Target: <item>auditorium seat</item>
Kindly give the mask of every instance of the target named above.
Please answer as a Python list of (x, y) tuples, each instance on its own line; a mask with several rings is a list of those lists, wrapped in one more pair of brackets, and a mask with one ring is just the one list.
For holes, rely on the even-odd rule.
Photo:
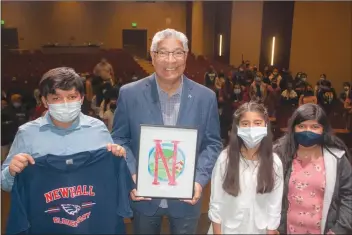
[(142, 77), (147, 75), (143, 69), (138, 65), (129, 53), (121, 49), (111, 49), (109, 50), (103, 50), (99, 53), (91, 54), (88, 56), (80, 54), (43, 54), (40, 50), (30, 51), (23, 50), (21, 54), (5, 52), (6, 56), (3, 57), (2, 66), (2, 81), (3, 89), (7, 89), (12, 77), (16, 77), (22, 81), (29, 79), (32, 73), (32, 77), (41, 77), (44, 73), (53, 68), (61, 66), (66, 66), (74, 68), (79, 73), (92, 72), (94, 67), (104, 56), (112, 65), (116, 74), (124, 80), (122, 81), (128, 81), (131, 79), (127, 76), (133, 73), (140, 74)]

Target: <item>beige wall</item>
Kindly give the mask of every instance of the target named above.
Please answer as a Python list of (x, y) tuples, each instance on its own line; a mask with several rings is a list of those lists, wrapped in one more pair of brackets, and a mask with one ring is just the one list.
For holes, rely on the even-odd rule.
[(230, 65), (238, 66), (241, 62), (241, 55), (243, 54), (245, 60), (250, 60), (252, 64), (258, 65), (260, 57), (261, 35), (262, 24), (263, 6), (263, 2), (246, 2), (234, 1), (232, 8), (231, 36), (230, 55)]
[(204, 46), (203, 41), (204, 43), (203, 20), (203, 2), (199, 1), (194, 1), (192, 7), (192, 51), (196, 56), (205, 54), (204, 53)]
[(290, 68), (294, 74), (299, 71), (303, 71), (307, 73), (309, 82), (314, 83), (318, 80), (321, 73), (326, 73), (329, 80), (331, 80), (337, 91), (341, 91), (343, 81), (352, 81), (352, 21), (352, 2), (295, 2), (292, 36), (291, 49)]
[(48, 42), (69, 43), (71, 38), (74, 38), (73, 44), (81, 44), (85, 42), (103, 42), (105, 48), (122, 48), (122, 29), (131, 29), (131, 22), (136, 22), (139, 29), (148, 29), (148, 49), (153, 36), (157, 31), (167, 27), (174, 28), (186, 33), (186, 6), (185, 2), (165, 2), (147, 3), (125, 2), (86, 2), (2, 2), (2, 19), (5, 20), (7, 27), (14, 27), (18, 28), (21, 49), (35, 49)]
[(207, 57), (213, 57), (214, 53), (214, 44), (215, 22), (215, 17), (214, 2), (198, 1), (194, 1), (192, 4), (192, 52), (196, 55), (203, 55)]

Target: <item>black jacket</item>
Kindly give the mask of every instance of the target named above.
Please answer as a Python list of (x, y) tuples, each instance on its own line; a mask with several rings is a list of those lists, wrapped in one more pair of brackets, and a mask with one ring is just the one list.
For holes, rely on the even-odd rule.
[[(324, 235), (330, 230), (336, 234), (352, 234), (352, 168), (350, 163), (347, 158), (345, 151), (334, 148), (324, 148), (323, 151), (326, 170), (326, 184), (323, 207), (323, 217), (321, 225), (324, 226)], [(282, 204), (281, 222), (278, 229), (281, 234), (287, 234), (287, 213), (289, 206), (287, 195), (288, 195), (288, 187), (292, 169), (292, 161), (287, 163), (286, 162), (285, 171), (284, 188)], [(280, 156), (282, 146), (275, 146), (274, 151)], [(326, 211), (326, 215), (324, 215), (324, 211)]]

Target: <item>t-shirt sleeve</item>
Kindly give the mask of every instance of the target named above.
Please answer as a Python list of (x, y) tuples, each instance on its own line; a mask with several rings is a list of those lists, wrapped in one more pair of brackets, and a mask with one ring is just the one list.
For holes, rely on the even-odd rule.
[(118, 186), (117, 184), (118, 196), (118, 205), (117, 214), (121, 216), (121, 217), (128, 218), (133, 216), (133, 213), (130, 206), (131, 203), (130, 198), (130, 193), (135, 186), (131, 175), (127, 166), (126, 160), (124, 158), (120, 158), (114, 157), (115, 158), (116, 166), (117, 178)]
[(23, 179), (22, 181), (23, 176), (22, 178), (23, 171), (22, 173), (16, 176), (15, 178), (13, 187), (11, 193), (11, 203), (9, 215), (7, 223), (6, 232), (6, 234), (27, 234), (26, 230), (27, 232), (30, 226), (27, 213), (25, 204), (26, 200), (26, 194)]

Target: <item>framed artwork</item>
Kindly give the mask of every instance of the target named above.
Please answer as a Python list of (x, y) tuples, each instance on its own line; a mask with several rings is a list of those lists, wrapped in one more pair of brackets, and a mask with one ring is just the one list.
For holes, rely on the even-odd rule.
[(198, 130), (190, 128), (183, 128), (171, 126), (141, 125), (140, 143), (137, 176), (137, 195), (142, 197), (176, 199), (192, 199), (194, 191), (195, 170), (196, 162), (196, 154)]

